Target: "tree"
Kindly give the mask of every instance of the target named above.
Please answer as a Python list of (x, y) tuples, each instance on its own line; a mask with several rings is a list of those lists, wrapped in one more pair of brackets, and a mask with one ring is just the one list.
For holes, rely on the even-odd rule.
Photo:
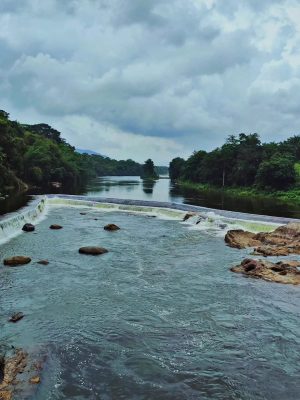
[(288, 188), (295, 183), (296, 178), (296, 174), (294, 166), (294, 161), (292, 157), (287, 155), (276, 154), (269, 160), (263, 161), (259, 166), (256, 178), (256, 184), (260, 187), (266, 189), (270, 188), (278, 190), (284, 190)]
[(147, 159), (149, 160), (146, 160), (142, 167), (142, 171), (141, 178), (144, 179), (157, 179), (159, 178), (156, 172), (155, 171), (155, 167), (153, 162), (151, 159)]
[(169, 165), (169, 175), (172, 181), (180, 178), (183, 174), (185, 165), (185, 161), (183, 158), (177, 157), (172, 160)]

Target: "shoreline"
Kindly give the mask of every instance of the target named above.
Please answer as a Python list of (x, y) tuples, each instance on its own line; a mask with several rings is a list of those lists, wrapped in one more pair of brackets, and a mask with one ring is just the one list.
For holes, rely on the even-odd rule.
[(273, 191), (269, 192), (249, 187), (220, 187), (214, 186), (207, 184), (196, 183), (189, 181), (185, 181), (179, 180), (175, 182), (181, 189), (192, 190), (199, 193), (207, 193), (211, 192), (220, 194), (220, 195), (224, 194), (229, 197), (241, 198), (252, 199), (250, 198), (261, 199), (270, 199), (287, 204), (296, 205), (300, 204), (300, 189), (295, 188), (287, 191)]

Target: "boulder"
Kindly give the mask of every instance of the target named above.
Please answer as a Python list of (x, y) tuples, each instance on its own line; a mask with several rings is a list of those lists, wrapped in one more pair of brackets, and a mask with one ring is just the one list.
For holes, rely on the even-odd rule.
[(79, 249), (79, 253), (88, 255), (92, 255), (94, 256), (103, 254), (108, 252), (108, 250), (104, 248), (100, 247), (90, 246), (85, 246), (87, 247), (82, 247)]
[(23, 320), (24, 314), (21, 312), (17, 312), (19, 313), (15, 313), (10, 317), (9, 322), (11, 322), (15, 323), (21, 320), (22, 318)]
[(272, 232), (267, 233), (263, 232), (255, 234), (253, 233), (241, 230), (234, 230), (228, 231), (225, 237), (225, 241), (228, 245), (228, 246), (240, 249), (250, 247), (254, 247), (254, 255), (273, 256), (285, 256), (291, 254), (300, 254), (300, 223), (291, 223), (279, 227)]
[(105, 226), (104, 225), (104, 230), (111, 231), (115, 231), (120, 229), (117, 225), (113, 224), (109, 224)]
[(186, 221), (192, 217), (196, 215), (196, 213), (194, 212), (188, 212), (188, 214), (187, 212), (183, 218), (183, 221)]
[(242, 249), (248, 247), (252, 247), (260, 245), (260, 241), (255, 239), (255, 234), (253, 233), (241, 230), (230, 230), (226, 233), (225, 238), (225, 242), (231, 247)]
[(30, 257), (22, 256), (15, 256), (13, 257), (4, 259), (4, 265), (10, 266), (14, 266), (23, 265), (27, 264), (31, 262), (31, 258)]
[(30, 223), (26, 223), (22, 228), (23, 231), (26, 232), (33, 232), (35, 230), (35, 226), (34, 225)]
[(38, 263), (36, 264), (44, 265), (48, 265), (49, 263), (49, 261), (47, 260), (41, 260), (36, 262)]
[(53, 230), (58, 230), (64, 228), (60, 225), (56, 224), (52, 224), (49, 228)]
[(231, 269), (232, 272), (239, 273), (255, 278), (259, 278), (264, 280), (269, 281), (286, 284), (291, 284), (296, 285), (300, 284), (300, 272), (297, 267), (300, 267), (300, 262), (296, 261), (290, 261), (273, 263), (265, 260), (244, 259), (241, 264), (233, 267)]

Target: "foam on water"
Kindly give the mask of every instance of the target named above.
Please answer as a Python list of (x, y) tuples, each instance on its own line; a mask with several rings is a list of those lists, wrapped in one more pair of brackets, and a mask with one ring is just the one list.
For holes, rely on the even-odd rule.
[(40, 197), (30, 202), (29, 205), (23, 208), (16, 212), (9, 214), (0, 220), (0, 245), (8, 241), (22, 232), (22, 228), (25, 223), (32, 223), (37, 224), (45, 218), (47, 214), (47, 201), (46, 197)]
[[(241, 229), (253, 232), (266, 232), (274, 230), (278, 226), (295, 220), (289, 219), (230, 212), (222, 210), (214, 210), (206, 208), (182, 204), (135, 200), (128, 200), (105, 198), (97, 198), (82, 196), (60, 195), (47, 195), (45, 196), (38, 196), (26, 207), (14, 213), (8, 215), (0, 219), (0, 244), (9, 240), (22, 232), (21, 229), (25, 223), (32, 223), (36, 224), (46, 217), (47, 211), (49, 207), (64, 207), (85, 208), (101, 212), (112, 212), (116, 211), (130, 213), (137, 213), (152, 217), (156, 217), (162, 219), (176, 220), (189, 226), (189, 229), (198, 230), (217, 236), (224, 236), (229, 229)], [(183, 218), (187, 212), (192, 212), (193, 216), (186, 221), (182, 222)]]

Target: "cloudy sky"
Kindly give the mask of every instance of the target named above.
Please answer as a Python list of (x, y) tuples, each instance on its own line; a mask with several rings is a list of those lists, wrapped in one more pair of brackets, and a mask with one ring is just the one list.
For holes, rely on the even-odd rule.
[(300, 131), (300, 0), (12, 0), (0, 0), (0, 108), (10, 112), (12, 118), (27, 123), (47, 122), (62, 132), (64, 137), (75, 146), (94, 150), (114, 158), (132, 158), (140, 162), (151, 156), (157, 164), (166, 164), (175, 156), (186, 156), (196, 149), (211, 149), (222, 144), (228, 134), (258, 132), (264, 140), (280, 140)]

